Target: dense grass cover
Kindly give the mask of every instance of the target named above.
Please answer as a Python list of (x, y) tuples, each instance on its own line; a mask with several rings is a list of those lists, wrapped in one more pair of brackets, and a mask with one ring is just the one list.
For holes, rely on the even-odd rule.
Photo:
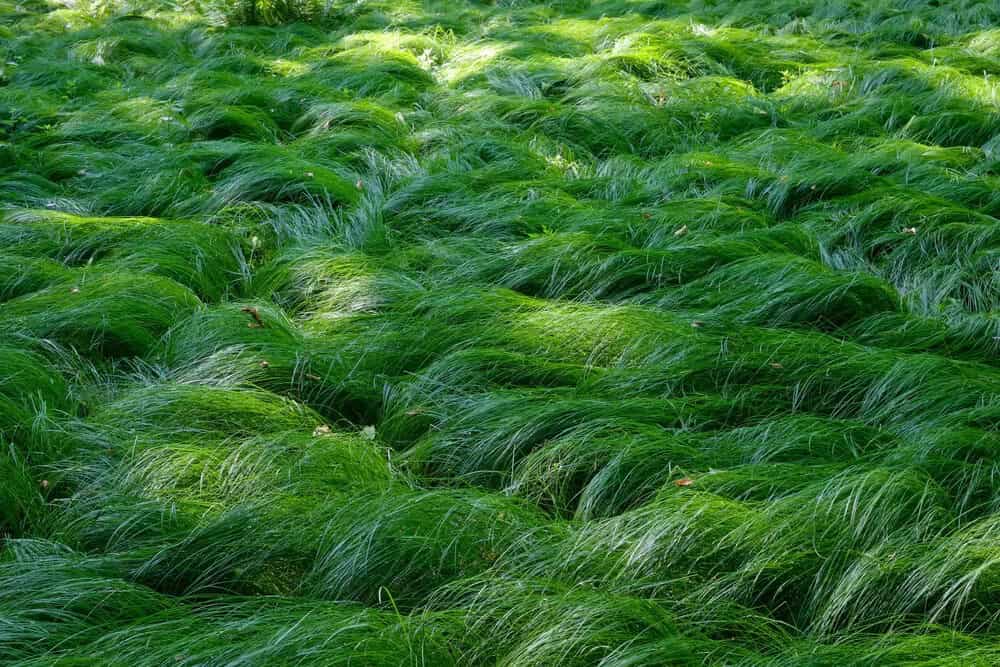
[(177, 0), (0, 0), (0, 664), (29, 666), (638, 665), (1000, 665), (1000, 126), (1000, 5), (982, 0), (547, 0)]

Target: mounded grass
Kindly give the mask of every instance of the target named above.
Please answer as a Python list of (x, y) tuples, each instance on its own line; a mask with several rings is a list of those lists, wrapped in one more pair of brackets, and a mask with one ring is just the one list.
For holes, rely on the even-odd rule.
[(0, 1), (0, 662), (24, 667), (92, 665), (742, 665), (997, 665), (1000, 627), (1000, 207), (997, 7), (979, 0), (842, 2), (466, 1), (148, 0)]

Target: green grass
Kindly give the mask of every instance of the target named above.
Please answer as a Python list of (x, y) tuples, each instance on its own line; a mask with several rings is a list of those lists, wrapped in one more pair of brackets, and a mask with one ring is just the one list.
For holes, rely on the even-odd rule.
[(175, 0), (0, 0), (0, 663), (25, 666), (427, 665), (989, 666), (1000, 663), (1000, 35), (1000, 8), (984, 0), (754, 1), (618, 0)]

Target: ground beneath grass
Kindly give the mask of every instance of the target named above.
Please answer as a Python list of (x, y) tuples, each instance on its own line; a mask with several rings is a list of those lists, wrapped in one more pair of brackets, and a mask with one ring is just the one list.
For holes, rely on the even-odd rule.
[(243, 25), (221, 4), (0, 0), (0, 664), (44, 666), (506, 665), (707, 666), (1000, 665), (1000, 97), (1000, 5), (978, 1), (504, 1), (337, 0), (305, 22), (260, 13), (276, 26)]

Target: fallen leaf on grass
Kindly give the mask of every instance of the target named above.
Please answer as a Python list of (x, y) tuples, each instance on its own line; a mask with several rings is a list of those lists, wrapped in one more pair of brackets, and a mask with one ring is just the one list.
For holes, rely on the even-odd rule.
[(241, 311), (251, 316), (252, 321), (247, 324), (248, 328), (264, 328), (264, 323), (261, 317), (260, 317), (258, 309), (254, 307), (245, 307), (241, 309)]

